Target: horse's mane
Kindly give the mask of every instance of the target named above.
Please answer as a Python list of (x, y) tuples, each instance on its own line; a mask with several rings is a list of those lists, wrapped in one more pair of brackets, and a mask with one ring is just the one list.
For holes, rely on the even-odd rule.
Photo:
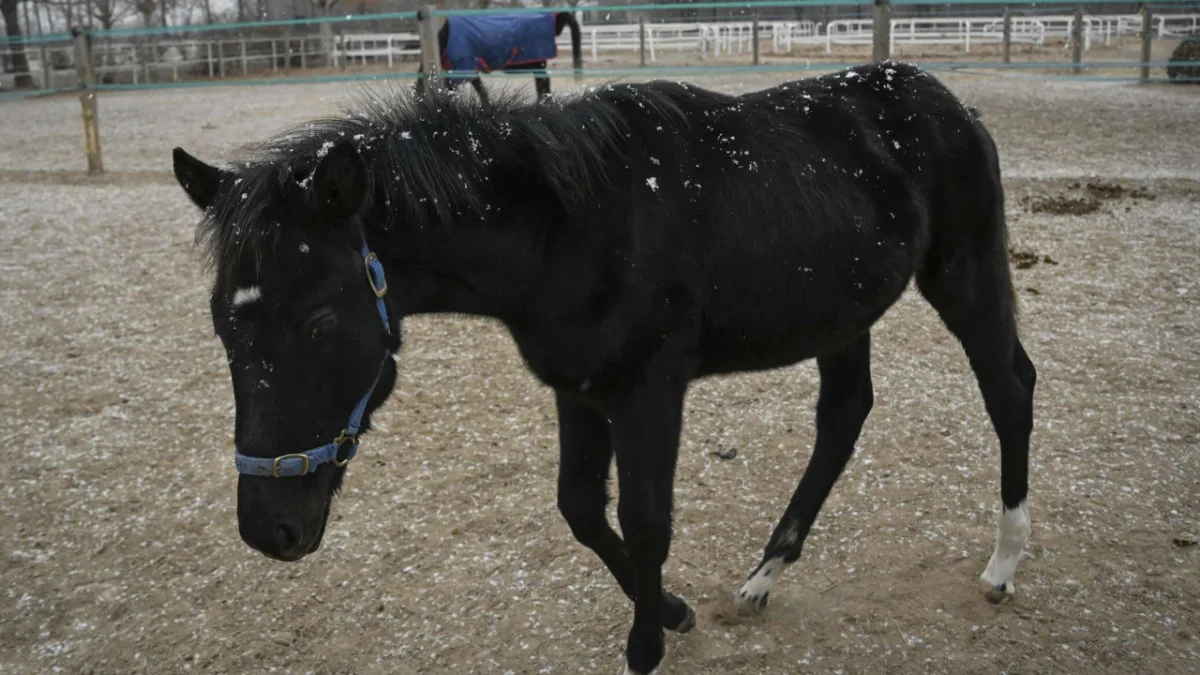
[(500, 94), (485, 107), (472, 98), (455, 94), (415, 97), (402, 90), (386, 94), (366, 92), (341, 116), (307, 122), (240, 151), (197, 233), (197, 241), (204, 248), (209, 265), (219, 270), (233, 270), (250, 252), (257, 258), (272, 244), (282, 224), (272, 210), (299, 202), (311, 174), (335, 141), (341, 138), (353, 140), (368, 169), (370, 198), (368, 227), (385, 230), (397, 225), (420, 228), (484, 219), (494, 193), (491, 178), (500, 170), (530, 181), (530, 185), (551, 189), (568, 213), (581, 209), (599, 186), (607, 185), (606, 166), (624, 157), (630, 127), (621, 110), (629, 103), (669, 118), (683, 115), (670, 95), (675, 86), (606, 85), (572, 97), (550, 99), (539, 104), (522, 102), (515, 93)]

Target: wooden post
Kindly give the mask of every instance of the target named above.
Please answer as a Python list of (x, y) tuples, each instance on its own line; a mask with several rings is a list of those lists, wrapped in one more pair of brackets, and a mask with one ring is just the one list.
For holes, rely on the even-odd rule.
[(240, 54), (242, 76), (247, 76), (246, 44), (244, 37), (240, 43)]
[(1142, 48), (1141, 52), (1142, 58), (1141, 73), (1140, 77), (1143, 82), (1148, 82), (1151, 68), (1149, 64), (1152, 59), (1152, 42), (1153, 38), (1152, 23), (1153, 18), (1151, 10), (1143, 4), (1142, 13), (1143, 13), (1142, 32)]
[(434, 7), (431, 3), (418, 10), (417, 16), (419, 28), (423, 76), (426, 80), (425, 84), (426, 90), (432, 93), (440, 92), (443, 84), (441, 74), (440, 51), (437, 38), (438, 28), (438, 18)]
[(302, 37), (299, 39), (300, 43), (300, 55), (301, 71), (306, 70), (306, 61), (307, 37)]
[(891, 6), (889, 0), (875, 0), (873, 15), (873, 61), (878, 62), (885, 61), (890, 58)]
[(210, 41), (206, 43), (207, 58), (208, 74), (209, 79), (213, 79), (214, 75), (214, 70), (212, 50), (212, 42)]
[(1012, 25), (1012, 18), (1010, 10), (1006, 6), (1003, 16), (1003, 63), (1007, 64), (1011, 62), (1011, 47)]
[(278, 67), (277, 44), (275, 39), (271, 39), (272, 65), (272, 72), (278, 72)]
[(42, 68), (42, 89), (51, 89), (51, 70), (49, 60), (49, 55), (47, 47), (43, 43), (39, 48), (39, 52)]
[(221, 78), (225, 78), (225, 71), (224, 48), (223, 49), (224, 41), (218, 39), (217, 44), (218, 72)]
[(95, 75), (92, 62), (91, 43), (91, 34), (75, 28), (72, 32), (75, 42), (76, 66), (85, 136), (85, 146), (89, 174), (98, 174), (103, 172), (99, 132), (96, 93), (93, 87)]
[(1077, 75), (1082, 73), (1083, 70), (1081, 64), (1082, 59), (1083, 37), (1083, 12), (1082, 5), (1076, 8), (1073, 21), (1071, 38), (1072, 40), (1072, 53), (1073, 73)]
[(753, 11), (752, 26), (752, 37), (753, 59), (753, 64), (757, 66), (760, 62), (759, 24), (759, 15), (757, 10)]
[(639, 44), (640, 66), (645, 67), (646, 65), (646, 43), (645, 16), (639, 18)]

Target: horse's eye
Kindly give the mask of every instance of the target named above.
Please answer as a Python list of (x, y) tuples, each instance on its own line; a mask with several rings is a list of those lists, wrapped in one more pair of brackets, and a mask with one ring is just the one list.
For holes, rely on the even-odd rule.
[(328, 336), (335, 328), (337, 324), (337, 317), (330, 309), (323, 309), (314, 314), (306, 323), (305, 330), (313, 341), (320, 340)]

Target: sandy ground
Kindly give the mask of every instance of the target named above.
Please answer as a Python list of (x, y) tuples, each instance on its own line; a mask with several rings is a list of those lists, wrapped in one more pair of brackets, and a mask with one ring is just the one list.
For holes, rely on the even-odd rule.
[[(0, 437), (9, 458), (0, 476), (0, 673), (616, 673), (631, 610), (600, 562), (574, 541), (555, 509), (556, 432), (551, 394), (524, 371), (510, 339), (493, 323), (452, 318), (409, 320), (398, 388), (352, 468), (320, 552), (293, 566), (271, 561), (246, 548), (237, 536), (230, 447), (233, 404), (226, 364), (208, 318), (205, 279), (191, 238), (195, 214), (169, 176), (169, 150), (177, 144), (211, 160), (293, 122), (337, 110), (351, 88), (328, 86), (106, 94), (100, 105), (107, 176), (84, 177), (77, 100), (62, 98), (0, 103)], [(1200, 89), (954, 76), (945, 81), (982, 112), (1002, 151), (1014, 248), (1037, 255), (1038, 264), (1017, 271), (1025, 345), (1040, 370), (1031, 478), (1034, 533), (1013, 603), (989, 606), (975, 583), (991, 551), (998, 496), (998, 448), (961, 350), (916, 293), (908, 294), (874, 332), (876, 404), (851, 465), (824, 510), (804, 554), (759, 617), (736, 617), (727, 598), (755, 562), (810, 453), (816, 384), (814, 365), (698, 382), (689, 400), (677, 485), (677, 535), (665, 579), (697, 609), (700, 625), (685, 637), (669, 635), (664, 673), (1179, 673), (1200, 671), (1200, 280), (1200, 147)], [(769, 79), (745, 76), (694, 80), (732, 93), (765, 86)], [(1060, 215), (1039, 210), (1050, 199), (1078, 199), (1086, 215)], [(1110, 184), (1139, 192), (1096, 199), (1086, 184)], [(718, 444), (740, 450), (733, 462), (712, 456)]]

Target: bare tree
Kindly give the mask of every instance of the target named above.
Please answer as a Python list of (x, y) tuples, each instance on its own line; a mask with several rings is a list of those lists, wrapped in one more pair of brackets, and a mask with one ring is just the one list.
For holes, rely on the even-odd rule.
[(134, 13), (134, 5), (128, 0), (87, 0), (86, 5), (88, 16), (104, 30), (110, 30), (119, 22)]
[(331, 16), (335, 7), (340, 4), (341, 0), (309, 0), (310, 3), (314, 10), (315, 16), (322, 17)]
[(204, 20), (205, 24), (214, 24), (214, 14), (212, 6), (212, 0), (196, 0), (197, 4), (199, 4), (204, 16)]
[(130, 0), (135, 11), (142, 16), (143, 26), (151, 26), (153, 21), (153, 17), (156, 9), (158, 9), (158, 4), (157, 0)]
[(0, 12), (5, 24), (6, 35), (10, 43), (12, 52), (12, 64), (16, 73), (14, 85), (18, 88), (29, 88), (33, 85), (29, 70), (23, 42), (21, 41), (22, 32), (18, 17), (19, 0), (0, 0)]
[(82, 0), (78, 12), (75, 7), (75, 0), (35, 0), (35, 13), (38, 13), (38, 5), (44, 14), (47, 22), (46, 32), (59, 32), (77, 25), (76, 18), (82, 16)]

